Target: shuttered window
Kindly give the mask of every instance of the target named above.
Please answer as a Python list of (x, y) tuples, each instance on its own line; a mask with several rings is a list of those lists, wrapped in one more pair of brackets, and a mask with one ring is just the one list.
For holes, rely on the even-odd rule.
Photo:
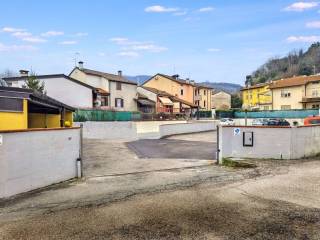
[(0, 111), (18, 112), (23, 112), (23, 99), (11, 98), (0, 97)]

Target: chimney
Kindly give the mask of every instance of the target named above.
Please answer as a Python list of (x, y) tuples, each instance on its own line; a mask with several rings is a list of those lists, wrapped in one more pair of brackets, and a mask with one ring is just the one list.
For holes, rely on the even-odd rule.
[(190, 80), (190, 82), (193, 86), (195, 83), (195, 81), (194, 80)]
[(21, 77), (27, 77), (29, 73), (29, 71), (25, 70), (20, 70), (19, 72)]
[(83, 69), (83, 66), (84, 62), (83, 61), (79, 61), (78, 64), (79, 69)]
[(186, 83), (189, 84), (190, 84), (190, 79), (188, 78), (186, 78)]
[(177, 74), (173, 75), (172, 74), (172, 78), (177, 79), (179, 78), (179, 75)]
[(122, 77), (122, 71), (120, 69), (118, 72), (118, 76), (121, 77)]

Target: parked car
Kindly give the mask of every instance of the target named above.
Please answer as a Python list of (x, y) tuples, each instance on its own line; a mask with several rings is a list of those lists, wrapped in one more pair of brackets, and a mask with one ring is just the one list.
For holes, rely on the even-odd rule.
[(257, 119), (253, 119), (252, 124), (252, 126), (262, 126), (267, 125), (268, 120), (266, 119), (259, 118)]
[(224, 118), (220, 120), (220, 125), (225, 126), (231, 126), (235, 125), (235, 121), (233, 119), (229, 118)]
[(304, 125), (320, 125), (320, 116), (311, 116), (313, 117), (308, 117), (304, 119)]
[(287, 120), (283, 119), (270, 119), (268, 120), (266, 125), (269, 126), (290, 126), (290, 124)]

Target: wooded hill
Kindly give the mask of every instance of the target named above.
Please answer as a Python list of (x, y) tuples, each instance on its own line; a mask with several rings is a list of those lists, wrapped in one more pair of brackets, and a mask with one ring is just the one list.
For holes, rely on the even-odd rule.
[(306, 51), (301, 50), (295, 50), (289, 53), (286, 57), (278, 58), (276, 57), (269, 60), (252, 73), (252, 78), (247, 78), (247, 82), (252, 80), (251, 84), (263, 83), (268, 81), (300, 75), (311, 75), (320, 72), (320, 43), (318, 42), (311, 45)]

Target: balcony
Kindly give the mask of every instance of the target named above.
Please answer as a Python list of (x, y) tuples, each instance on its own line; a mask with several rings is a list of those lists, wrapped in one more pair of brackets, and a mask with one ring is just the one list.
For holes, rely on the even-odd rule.
[(303, 97), (301, 103), (307, 103), (320, 102), (320, 97)]

